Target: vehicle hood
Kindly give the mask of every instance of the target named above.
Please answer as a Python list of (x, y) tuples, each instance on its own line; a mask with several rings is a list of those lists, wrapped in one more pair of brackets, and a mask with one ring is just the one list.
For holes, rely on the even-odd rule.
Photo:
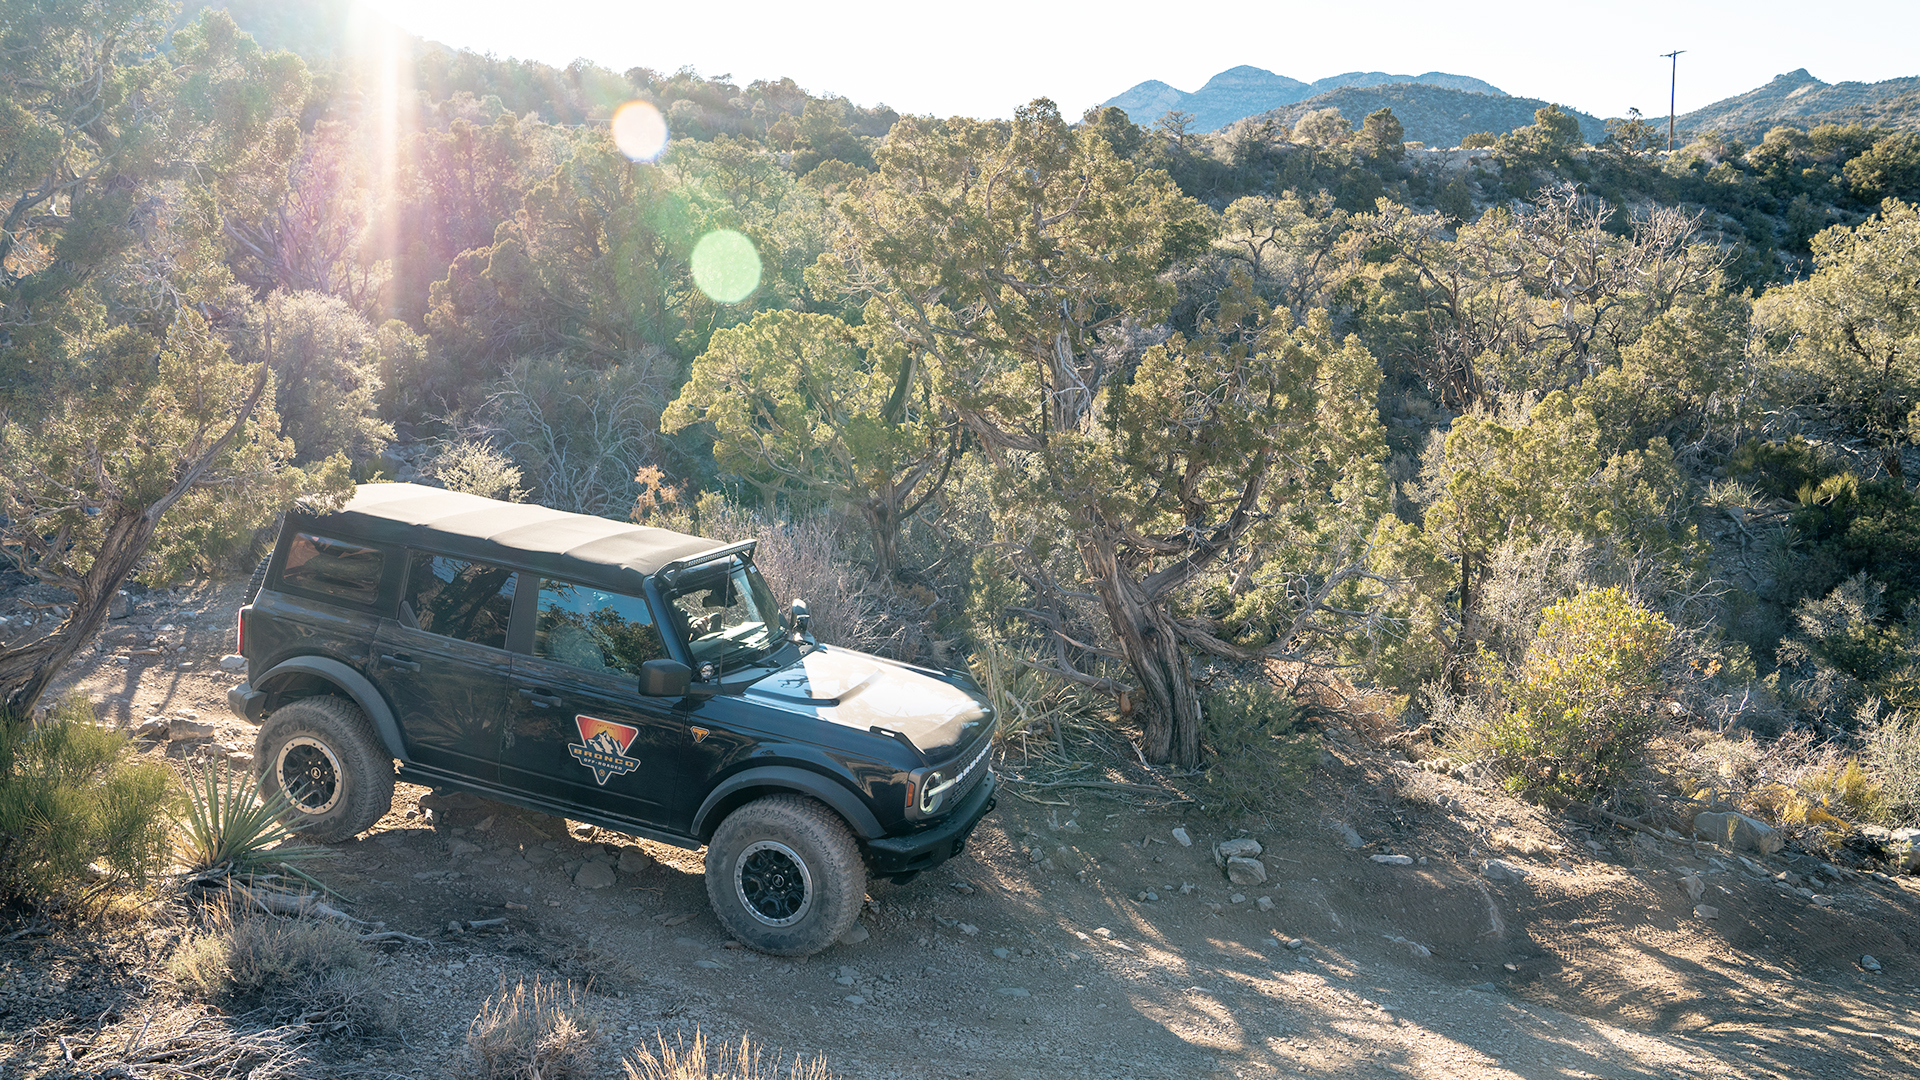
[(967, 690), (908, 666), (858, 652), (821, 646), (793, 664), (755, 682), (743, 696), (759, 704), (864, 731), (877, 727), (905, 735), (933, 761), (946, 757), (944, 751), (971, 742), (973, 733), (989, 719), (985, 702)]

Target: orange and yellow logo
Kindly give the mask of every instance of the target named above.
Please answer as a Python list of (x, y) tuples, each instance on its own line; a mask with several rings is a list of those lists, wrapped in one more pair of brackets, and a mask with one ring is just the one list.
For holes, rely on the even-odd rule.
[(573, 758), (593, 771), (597, 784), (604, 786), (611, 776), (628, 774), (640, 766), (639, 759), (627, 756), (625, 752), (633, 743), (640, 731), (636, 727), (579, 714), (575, 719), (582, 742), (568, 745)]

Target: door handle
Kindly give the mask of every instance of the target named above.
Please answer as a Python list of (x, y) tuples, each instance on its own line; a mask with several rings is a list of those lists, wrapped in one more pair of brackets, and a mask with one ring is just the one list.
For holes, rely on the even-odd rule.
[(383, 665), (416, 673), (421, 670), (421, 664), (410, 660), (406, 655), (397, 655), (381, 654), (380, 659)]
[(518, 694), (527, 699), (537, 707), (544, 708), (559, 704), (562, 700), (560, 696), (544, 688), (536, 687), (522, 687), (517, 690)]

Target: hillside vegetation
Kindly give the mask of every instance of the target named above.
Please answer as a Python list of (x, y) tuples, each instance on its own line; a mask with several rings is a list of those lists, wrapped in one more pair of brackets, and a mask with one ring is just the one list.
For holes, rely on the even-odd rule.
[[(1865, 125), (1773, 130), (1751, 144), (1709, 135), (1667, 155), (1638, 117), (1595, 133), (1588, 119), (1545, 105), (1509, 132), (1467, 132), (1454, 153), (1411, 151), (1397, 88), (1335, 91), (1369, 110), (1318, 107), (1203, 134), (1176, 113), (1147, 128), (1111, 106), (1073, 119), (1039, 98), (1002, 120), (902, 116), (776, 82), (524, 63), (405, 42), (391, 71), (346, 38), (311, 58), (262, 48), (224, 12), (133, 0), (102, 8), (20, 9), (0, 50), (6, 231), (0, 243), (0, 538), (14, 567), (72, 594), (55, 630), (0, 649), (0, 700), (19, 715), (100, 626), (119, 583), (245, 564), (258, 531), (298, 497), (324, 506), (356, 480), (418, 478), (719, 535), (780, 534), (846, 574), (829, 582), (849, 640), (911, 659), (974, 663), (999, 694), (1072, 686), (1152, 764), (1194, 778), (1234, 745), (1274, 750), (1273, 670), (1311, 719), (1340, 709), (1314, 687), (1368, 691), (1389, 719), (1517, 792), (1636, 808), (1651, 796), (1648, 747), (1667, 738), (1801, 739), (1792, 769), (1685, 777), (1691, 797), (1813, 823), (1910, 822), (1920, 810), (1892, 766), (1920, 735), (1920, 506), (1913, 489), (1920, 400), (1920, 142)], [(1869, 778), (1840, 796), (1831, 779), (1847, 766)]]

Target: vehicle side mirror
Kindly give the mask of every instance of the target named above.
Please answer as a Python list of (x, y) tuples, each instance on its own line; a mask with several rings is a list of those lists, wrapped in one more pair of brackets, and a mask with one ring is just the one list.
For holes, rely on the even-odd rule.
[(798, 643), (807, 640), (810, 634), (810, 616), (806, 600), (796, 597), (791, 603), (789, 619), (789, 636), (791, 641)]
[(671, 659), (655, 659), (643, 662), (639, 682), (639, 690), (642, 695), (653, 697), (684, 697), (688, 695), (691, 682), (691, 670), (687, 665)]

